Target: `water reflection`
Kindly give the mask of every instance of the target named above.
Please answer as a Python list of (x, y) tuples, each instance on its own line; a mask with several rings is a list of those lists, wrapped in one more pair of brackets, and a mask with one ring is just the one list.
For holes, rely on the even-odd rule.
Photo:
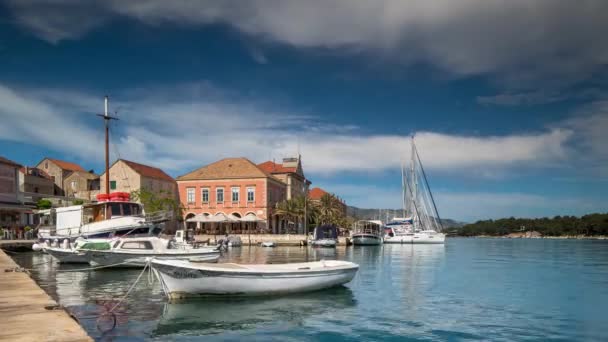
[(163, 314), (153, 334), (157, 336), (170, 334), (205, 335), (221, 333), (226, 331), (253, 330), (266, 324), (281, 322), (285, 323), (302, 324), (307, 317), (324, 314), (340, 317), (342, 311), (356, 304), (352, 291), (344, 287), (338, 287), (320, 292), (316, 292), (275, 298), (234, 298), (202, 299), (184, 302), (174, 302), (165, 304)]

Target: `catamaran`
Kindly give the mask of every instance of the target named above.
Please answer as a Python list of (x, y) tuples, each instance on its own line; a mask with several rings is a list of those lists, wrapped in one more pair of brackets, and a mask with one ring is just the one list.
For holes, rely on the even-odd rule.
[(441, 233), (442, 229), (442, 223), (419, 155), (413, 137), (411, 143), (411, 162), (409, 175), (405, 173), (405, 168), (402, 164), (402, 192), (404, 218), (394, 218), (393, 221), (386, 225), (386, 236), (383, 243), (439, 244), (445, 243), (445, 234)]

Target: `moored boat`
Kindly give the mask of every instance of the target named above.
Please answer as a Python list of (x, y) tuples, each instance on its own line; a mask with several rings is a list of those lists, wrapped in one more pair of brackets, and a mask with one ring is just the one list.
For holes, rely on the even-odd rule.
[(356, 222), (353, 227), (353, 232), (351, 236), (354, 245), (379, 245), (383, 243), (383, 230), (381, 224), (374, 221), (362, 220)]
[(197, 246), (178, 244), (171, 240), (155, 237), (126, 237), (124, 238), (119, 238), (106, 242), (106, 246), (88, 249), (83, 246), (80, 250), (85, 253), (90, 264), (94, 266), (123, 267), (144, 267), (147, 263), (149, 258), (153, 258), (161, 260), (166, 259), (177, 260), (181, 259), (188, 260), (194, 260), (200, 262), (217, 262), (220, 256), (219, 246)]
[(338, 235), (337, 227), (333, 225), (322, 225), (315, 228), (312, 241), (310, 242), (312, 246), (321, 247), (336, 247), (337, 243)]
[(69, 263), (89, 263), (89, 259), (86, 254), (80, 249), (85, 248), (91, 248), (90, 246), (101, 243), (104, 244), (108, 241), (105, 239), (85, 240), (87, 239), (77, 239), (74, 243), (70, 243), (68, 239), (64, 239), (61, 246), (57, 246), (57, 241), (50, 245), (46, 243), (41, 246), (42, 250), (60, 263), (68, 264)]
[(360, 266), (351, 262), (334, 260), (300, 263), (278, 264), (258, 264), (252, 265), (228, 263), (224, 264), (208, 264), (179, 260), (162, 260), (152, 259), (151, 265), (161, 282), (164, 293), (170, 298), (174, 299), (197, 296), (222, 295), (234, 295), (255, 296), (285, 294), (319, 290), (344, 284), (352, 280)]

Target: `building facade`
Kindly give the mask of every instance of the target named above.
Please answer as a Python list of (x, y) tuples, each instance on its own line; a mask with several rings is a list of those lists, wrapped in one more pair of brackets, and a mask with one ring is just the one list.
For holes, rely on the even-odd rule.
[(100, 176), (91, 172), (83, 171), (74, 171), (64, 179), (63, 187), (65, 196), (91, 201), (96, 199), (96, 195), (100, 193)]
[(21, 165), (0, 156), (0, 228), (2, 228), (3, 238), (21, 238), (24, 234), (24, 227), (32, 222), (33, 206), (23, 205), (22, 198), (19, 188), (19, 171)]
[[(139, 190), (143, 188), (156, 193), (164, 193), (169, 197), (177, 199), (178, 197), (177, 185), (174, 179), (162, 170), (158, 168), (122, 159), (119, 159), (111, 165), (109, 171), (110, 175), (109, 179), (110, 187), (110, 192), (125, 192), (129, 193)], [(99, 177), (100, 187), (100, 193), (106, 193), (105, 184), (106, 174), (105, 172)]]
[[(43, 195), (49, 195), (53, 196), (55, 193), (55, 184), (51, 177), (42, 170), (37, 168), (23, 167), (19, 171), (19, 190), (32, 196), (33, 200), (35, 201), (46, 196)], [(40, 194), (40, 196), (36, 196), (35, 194)]]
[(36, 165), (36, 168), (40, 169), (50, 176), (54, 183), (55, 187), (53, 195), (63, 196), (65, 193), (63, 188), (64, 184), (64, 179), (68, 176), (75, 171), (85, 171), (80, 165), (73, 163), (65, 161), (49, 158), (45, 158)]
[(256, 226), (260, 232), (277, 233), (286, 225), (285, 221), (275, 213), (276, 204), (286, 198), (286, 184), (274, 177), (246, 158), (226, 158), (200, 168), (177, 178), (180, 201), (185, 210), (184, 214), (186, 219), (193, 217), (198, 214), (213, 216), (219, 214), (232, 215), (239, 218), (248, 217), (253, 217), (260, 221)]
[(304, 172), (302, 166), (300, 157), (295, 157), (291, 158), (283, 158), (282, 163), (276, 163), (273, 161), (267, 161), (257, 165), (266, 172), (272, 175), (286, 184), (286, 199), (291, 199), (300, 196), (304, 196), (307, 192), (311, 182), (305, 178)]

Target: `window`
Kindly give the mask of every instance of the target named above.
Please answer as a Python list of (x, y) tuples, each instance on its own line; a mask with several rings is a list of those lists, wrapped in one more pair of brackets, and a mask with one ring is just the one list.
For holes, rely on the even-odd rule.
[(239, 201), (239, 192), (240, 188), (238, 187), (232, 187), (231, 192), (232, 190), (232, 202), (238, 203)]
[(223, 202), (224, 202), (224, 189), (222, 188), (217, 188), (216, 191), (216, 200), (218, 203)]
[(71, 188), (74, 190), (78, 189), (77, 188), (77, 183), (76, 181), (72, 181), (71, 184)]
[(209, 189), (207, 188), (203, 188), (201, 192), (202, 202), (204, 203), (208, 203), (209, 201)]
[(195, 202), (195, 188), (187, 188), (187, 203), (190, 204), (194, 204)]
[(110, 203), (111, 211), (112, 218), (114, 216), (121, 216), (121, 207), (120, 203)]
[(121, 249), (137, 249), (152, 250), (152, 244), (148, 241), (131, 241), (127, 242), (124, 242), (121, 247)]
[(110, 181), (110, 188), (111, 190), (115, 190), (117, 186), (116, 183), (116, 181)]
[(45, 161), (45, 169), (48, 169), (48, 161)]
[(255, 200), (255, 188), (253, 187), (248, 187), (247, 190), (247, 202), (254, 202)]

